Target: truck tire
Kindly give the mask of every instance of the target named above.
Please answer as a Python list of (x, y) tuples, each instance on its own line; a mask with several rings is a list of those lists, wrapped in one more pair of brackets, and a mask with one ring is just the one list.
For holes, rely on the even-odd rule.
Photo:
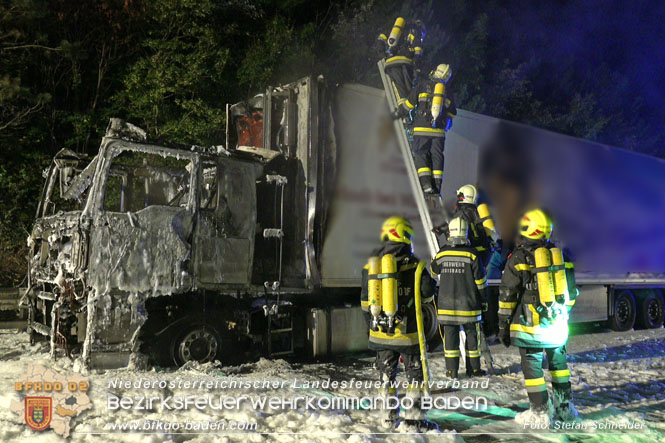
[(638, 306), (636, 322), (636, 326), (642, 329), (647, 329), (658, 328), (662, 326), (665, 315), (663, 298), (659, 291), (653, 290), (643, 290), (638, 297)]
[(179, 367), (183, 365), (188, 361), (197, 361), (201, 363), (213, 362), (221, 352), (222, 342), (220, 335), (213, 327), (205, 323), (193, 323), (187, 325), (182, 329), (171, 336), (170, 349), (173, 363)]
[(634, 325), (636, 317), (636, 303), (635, 298), (632, 292), (628, 290), (620, 290), (614, 297), (614, 313), (609, 322), (610, 328), (616, 331), (626, 331), (631, 329)]

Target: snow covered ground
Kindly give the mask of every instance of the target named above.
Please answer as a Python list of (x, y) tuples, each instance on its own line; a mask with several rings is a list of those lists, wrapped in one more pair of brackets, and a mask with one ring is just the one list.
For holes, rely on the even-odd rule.
[[(75, 441), (142, 441), (157, 442), (264, 441), (268, 440), (285, 441), (492, 441), (663, 441), (665, 434), (665, 329), (619, 333), (601, 330), (571, 337), (569, 344), (569, 360), (574, 397), (580, 416), (573, 430), (540, 432), (521, 429), (513, 420), (514, 414), (529, 407), (520, 371), (517, 349), (494, 345), (492, 349), (497, 365), (505, 370), (505, 374), (490, 377), (488, 388), (462, 389), (452, 392), (434, 388), (434, 397), (475, 396), (487, 398), (488, 408), (484, 410), (430, 410), (427, 417), (440, 425), (444, 434), (412, 435), (382, 427), (379, 412), (365, 409), (331, 410), (304, 407), (272, 409), (266, 405), (262, 410), (254, 409), (247, 401), (231, 411), (209, 410), (165, 411), (155, 405), (149, 410), (107, 410), (108, 396), (151, 396), (208, 395), (207, 389), (184, 389), (183, 381), (283, 382), (280, 387), (230, 388), (216, 390), (213, 394), (234, 397), (278, 396), (288, 398), (306, 395), (316, 397), (376, 395), (369, 389), (316, 388), (312, 386), (327, 379), (335, 381), (370, 381), (376, 378), (371, 354), (348, 356), (331, 362), (302, 364), (263, 360), (239, 366), (193, 365), (178, 370), (137, 372), (128, 370), (90, 371), (90, 397), (95, 407), (73, 418), (71, 424), (71, 439)], [(42, 364), (65, 374), (72, 371), (73, 363), (64, 358), (51, 362), (45, 344), (29, 345), (27, 334), (4, 330), (0, 335), (0, 378), (4, 388), (0, 393), (0, 440), (18, 442), (51, 442), (60, 439), (52, 431), (34, 432), (25, 425), (23, 418), (9, 410), (10, 401), (20, 399), (14, 390), (14, 382), (20, 378), (29, 364)], [(112, 426), (129, 422), (144, 425), (150, 423), (220, 422), (255, 423), (256, 431), (228, 431), (211, 434), (172, 433), (149, 430), (138, 432), (113, 430)], [(141, 389), (110, 387), (109, 382), (118, 379), (126, 381), (173, 382), (177, 387)], [(430, 357), (431, 373), (435, 380), (443, 380), (444, 362), (440, 353)], [(611, 427), (642, 427), (637, 430), (607, 429)]]

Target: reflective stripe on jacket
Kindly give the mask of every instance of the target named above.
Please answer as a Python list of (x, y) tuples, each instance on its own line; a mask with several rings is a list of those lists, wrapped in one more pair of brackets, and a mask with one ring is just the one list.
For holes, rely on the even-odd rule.
[(481, 321), (483, 304), (487, 302), (487, 281), (484, 270), (473, 248), (469, 246), (453, 246), (445, 245), (437, 254), (431, 265), (431, 273), (440, 275), (439, 293), (437, 303), (437, 315), (440, 323), (450, 325), (461, 325)]

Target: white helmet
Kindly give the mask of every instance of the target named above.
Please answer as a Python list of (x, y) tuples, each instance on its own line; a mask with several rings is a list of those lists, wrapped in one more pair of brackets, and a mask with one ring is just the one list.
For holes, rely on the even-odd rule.
[(468, 234), (468, 224), (464, 218), (460, 217), (456, 217), (451, 220), (448, 225), (449, 233), (448, 237), (448, 241), (453, 244), (467, 244)]
[(437, 79), (444, 83), (448, 82), (452, 75), (452, 70), (448, 64), (439, 64), (434, 71), (430, 74), (432, 77)]
[(470, 184), (468, 184), (463, 186), (456, 191), (457, 195), (458, 203), (476, 204), (477, 198), (477, 191), (476, 187)]

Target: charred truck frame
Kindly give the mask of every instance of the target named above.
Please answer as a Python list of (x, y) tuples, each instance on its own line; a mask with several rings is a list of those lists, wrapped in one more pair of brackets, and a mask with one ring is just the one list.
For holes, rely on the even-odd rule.
[[(334, 138), (325, 129), (332, 116), (323, 79), (306, 78), (295, 83), (269, 90), (252, 101), (228, 107), (227, 148), (169, 147), (146, 143), (144, 131), (113, 118), (97, 154), (89, 163), (84, 156), (62, 149), (51, 164), (30, 239), (29, 288), (22, 302), (29, 307), (29, 330), (33, 339), (43, 335), (51, 339), (51, 354), (79, 355), (81, 364), (104, 368), (140, 364), (149, 356), (158, 364), (183, 364), (189, 360), (229, 362), (258, 355), (277, 356), (304, 350), (311, 307), (357, 302), (357, 289), (321, 290), (318, 256), (322, 246), (334, 171)], [(258, 109), (261, 146), (237, 146), (233, 129), (253, 108)]]

